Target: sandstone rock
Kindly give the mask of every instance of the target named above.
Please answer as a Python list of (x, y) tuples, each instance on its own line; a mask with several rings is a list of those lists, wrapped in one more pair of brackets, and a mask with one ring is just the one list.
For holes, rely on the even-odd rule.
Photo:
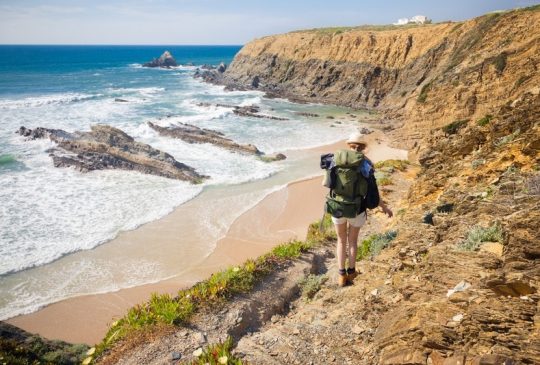
[(167, 68), (178, 66), (176, 61), (169, 51), (165, 51), (159, 58), (156, 58), (149, 62), (143, 64), (143, 67), (148, 67), (152, 68), (156, 67)]
[(28, 129), (20, 126), (19, 134), (33, 139), (40, 138), (48, 138), (56, 143), (57, 147), (49, 151), (55, 167), (75, 167), (82, 172), (86, 172), (94, 170), (113, 169), (133, 170), (148, 174), (189, 181), (193, 183), (199, 183), (207, 177), (199, 174), (192, 168), (175, 160), (172, 156), (143, 143), (138, 142), (121, 130), (107, 125), (93, 125), (90, 132), (80, 132), (70, 133), (60, 130), (42, 128)]

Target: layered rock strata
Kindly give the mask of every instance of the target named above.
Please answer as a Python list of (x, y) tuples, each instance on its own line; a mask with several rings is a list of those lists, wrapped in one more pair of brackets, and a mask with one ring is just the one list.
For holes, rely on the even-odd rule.
[(56, 147), (49, 150), (55, 167), (74, 167), (80, 171), (85, 172), (96, 170), (112, 169), (131, 170), (164, 177), (198, 183), (208, 177), (198, 174), (193, 168), (175, 160), (173, 156), (142, 143), (138, 142), (121, 130), (107, 125), (93, 125), (90, 132), (80, 132), (70, 133), (62, 130), (42, 128), (29, 129), (21, 126), (18, 133), (23, 136), (33, 139), (47, 138), (56, 143)]
[(228, 150), (234, 152), (245, 154), (258, 156), (262, 160), (266, 162), (278, 161), (286, 159), (286, 156), (280, 153), (269, 155), (267, 155), (260, 151), (256, 146), (249, 144), (245, 145), (239, 144), (230, 139), (225, 137), (223, 133), (212, 130), (200, 128), (196, 126), (182, 123), (178, 126), (164, 127), (148, 122), (149, 127), (158, 132), (160, 135), (179, 139), (189, 143), (209, 143)]
[(233, 152), (237, 152), (245, 154), (262, 155), (262, 152), (258, 150), (256, 146), (250, 144), (244, 145), (239, 144), (225, 137), (223, 133), (208, 129), (200, 128), (193, 125), (181, 123), (180, 125), (172, 127), (163, 127), (150, 122), (148, 122), (149, 127), (156, 131), (161, 135), (179, 139), (189, 143), (209, 143), (224, 148)]
[(360, 108), (377, 108), (387, 111), (389, 117), (403, 121), (400, 130), (395, 135), (405, 140), (407, 148), (418, 147), (419, 140), (428, 135), (431, 129), (440, 127), (457, 119), (476, 119), (494, 111), (509, 99), (515, 98), (540, 84), (538, 69), (540, 65), (540, 11), (537, 7), (491, 14), (463, 22), (454, 22), (402, 28), (392, 26), (300, 31), (257, 39), (245, 45), (222, 76), (208, 75), (207, 80), (225, 84), (230, 88), (263, 90), (274, 96), (288, 97), (293, 100), (315, 101)]

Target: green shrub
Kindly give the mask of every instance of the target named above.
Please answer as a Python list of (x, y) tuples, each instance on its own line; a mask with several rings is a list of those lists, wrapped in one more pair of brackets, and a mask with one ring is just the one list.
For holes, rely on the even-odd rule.
[(406, 160), (389, 159), (389, 160), (380, 161), (375, 164), (376, 169), (381, 169), (385, 170), (396, 169), (400, 171), (405, 171), (410, 164), (410, 162)]
[(206, 364), (213, 365), (219, 365), (223, 364), (232, 365), (241, 365), (243, 364), (242, 360), (233, 355), (231, 352), (233, 348), (233, 341), (231, 337), (228, 337), (224, 343), (220, 343), (207, 346), (197, 358), (189, 362), (190, 365), (202, 365)]
[(356, 259), (358, 261), (366, 258), (369, 256), (376, 256), (385, 248), (389, 246), (390, 242), (394, 240), (397, 236), (397, 231), (391, 230), (381, 234), (374, 234), (363, 240), (358, 246), (357, 254)]
[(457, 133), (457, 131), (463, 127), (467, 124), (469, 120), (465, 119), (466, 120), (457, 120), (441, 128), (445, 134), (451, 135)]
[(497, 56), (493, 59), (493, 63), (498, 74), (502, 74), (502, 73), (506, 67), (507, 61), (507, 54), (504, 52), (503, 52)]
[(488, 124), (491, 120), (493, 117), (492, 115), (488, 114), (476, 121), (476, 124), (479, 126), (484, 126)]
[(520, 133), (520, 129), (517, 129), (517, 130), (510, 134), (506, 136), (500, 138), (495, 141), (495, 146), (500, 147), (501, 147), (513, 141)]
[(483, 159), (479, 159), (477, 160), (473, 160), (471, 164), (472, 168), (475, 169), (476, 169), (482, 165), (483, 165), (487, 162)]
[(312, 299), (315, 295), (321, 288), (321, 287), (329, 278), (325, 275), (315, 275), (311, 274), (303, 279), (300, 284), (302, 296), (308, 300)]
[(428, 93), (430, 91), (432, 84), (433, 83), (429, 82), (422, 87), (420, 93), (417, 98), (417, 101), (424, 104), (427, 99)]
[(520, 86), (529, 79), (531, 78), (531, 75), (522, 75), (517, 81), (516, 79), (515, 86), (516, 88)]
[(496, 223), (491, 226), (486, 228), (480, 226), (476, 226), (471, 229), (468, 233), (466, 239), (458, 244), (458, 249), (464, 251), (475, 251), (479, 249), (480, 245), (484, 242), (496, 242), (503, 243), (503, 234), (501, 226)]

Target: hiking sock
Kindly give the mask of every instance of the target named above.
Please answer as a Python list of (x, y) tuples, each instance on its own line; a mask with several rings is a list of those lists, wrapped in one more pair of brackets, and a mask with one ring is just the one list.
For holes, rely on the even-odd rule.
[(355, 268), (348, 268), (347, 270), (347, 274), (351, 274), (355, 273), (356, 269), (355, 271)]
[(346, 270), (344, 269), (339, 269), (339, 274), (342, 275), (346, 275)]

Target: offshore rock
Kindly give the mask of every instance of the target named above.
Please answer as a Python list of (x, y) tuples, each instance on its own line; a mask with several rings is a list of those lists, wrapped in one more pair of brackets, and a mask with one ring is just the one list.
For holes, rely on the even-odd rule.
[(225, 137), (221, 132), (200, 128), (196, 126), (188, 124), (182, 124), (176, 127), (163, 127), (150, 122), (148, 122), (149, 127), (156, 131), (161, 135), (175, 138), (183, 140), (189, 143), (209, 143), (229, 150), (235, 152), (254, 155), (262, 155), (262, 152), (258, 150), (256, 146), (250, 144), (244, 145), (239, 144)]
[(198, 183), (208, 177), (198, 174), (193, 168), (175, 160), (173, 156), (142, 143), (138, 142), (121, 130), (107, 125), (93, 125), (90, 132), (81, 132), (69, 133), (63, 130), (42, 128), (29, 129), (21, 126), (18, 133), (23, 136), (33, 139), (47, 138), (56, 143), (57, 147), (49, 150), (55, 167), (74, 167), (82, 172), (97, 170), (112, 169), (131, 170), (164, 177)]
[(178, 66), (178, 65), (176, 61), (169, 51), (165, 51), (159, 58), (156, 58), (149, 62), (143, 64), (143, 67), (155, 67), (168, 68)]

